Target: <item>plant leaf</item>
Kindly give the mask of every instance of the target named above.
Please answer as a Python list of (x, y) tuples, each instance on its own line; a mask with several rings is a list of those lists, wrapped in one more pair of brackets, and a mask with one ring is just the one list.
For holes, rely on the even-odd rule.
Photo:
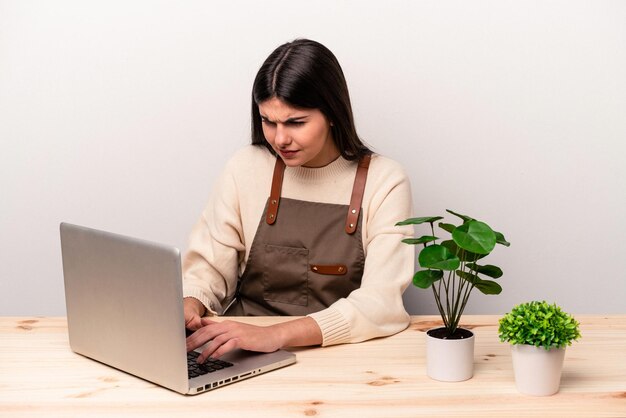
[(474, 220), (471, 220), (456, 228), (452, 234), (453, 241), (461, 248), (478, 254), (489, 254), (495, 246), (496, 242), (496, 236), (493, 230), (486, 224), (482, 222)]
[(456, 227), (455, 225), (447, 223), (443, 223), (441, 221), (438, 225), (440, 228), (450, 233), (452, 233)]
[(488, 295), (496, 295), (502, 293), (502, 288), (497, 282), (493, 281), (480, 279), (478, 276), (465, 272), (459, 270), (455, 271), (458, 276), (468, 281), (474, 285), (481, 293)]
[(498, 267), (494, 265), (478, 265), (475, 263), (467, 263), (466, 265), (475, 272), (483, 274), (492, 278), (500, 278), (503, 274), (502, 270)]
[(414, 286), (425, 289), (429, 288), (432, 284), (439, 280), (443, 277), (443, 271), (439, 270), (421, 270), (416, 272), (413, 278), (413, 282)]
[(459, 258), (442, 245), (435, 244), (430, 246), (423, 248), (419, 254), (418, 259), (420, 266), (424, 268), (430, 268), (450, 271), (455, 270), (460, 267), (460, 262)]
[(423, 244), (437, 240), (439, 238), (432, 236), (423, 236), (419, 238), (411, 238), (403, 239), (402, 242), (410, 245)]
[(468, 216), (454, 212), (454, 211), (447, 209), (445, 211), (456, 216), (460, 218), (465, 222), (468, 222), (475, 219)]
[(441, 242), (441, 245), (447, 248), (451, 252), (457, 256), (463, 262), (474, 262), (482, 258), (486, 257), (487, 254), (479, 254), (473, 253), (469, 251), (463, 250), (457, 246), (457, 244), (452, 240), (448, 240)]
[(455, 271), (456, 275), (464, 279), (473, 284), (480, 280), (480, 278), (475, 274), (470, 273), (459, 270)]
[(497, 282), (488, 280), (483, 280), (479, 279), (480, 281), (474, 284), (477, 289), (482, 293), (486, 295), (497, 295), (502, 292), (502, 288)]
[(409, 218), (403, 221), (396, 223), (396, 226), (411, 225), (415, 225), (424, 223), (428, 222), (429, 223), (437, 222), (436, 221), (444, 218), (440, 216), (437, 216), (433, 217), (425, 217)]
[(502, 233), (495, 231), (494, 232), (496, 236), (496, 243), (500, 244), (504, 246), (509, 247), (510, 245), (511, 244), (507, 241)]

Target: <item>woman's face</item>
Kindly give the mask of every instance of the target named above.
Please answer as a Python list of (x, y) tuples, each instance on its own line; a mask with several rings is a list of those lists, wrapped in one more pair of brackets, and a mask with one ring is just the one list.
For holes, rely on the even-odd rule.
[(340, 154), (333, 140), (329, 122), (319, 109), (297, 108), (291, 106), (277, 98), (272, 98), (259, 104), (259, 110), (262, 120), (263, 132), (267, 141), (288, 166), (322, 167), (335, 160)]

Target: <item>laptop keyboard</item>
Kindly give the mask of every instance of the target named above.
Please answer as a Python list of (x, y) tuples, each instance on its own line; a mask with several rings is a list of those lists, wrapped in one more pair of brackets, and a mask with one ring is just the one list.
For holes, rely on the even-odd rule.
[(226, 368), (233, 366), (233, 364), (222, 360), (217, 359), (209, 358), (202, 364), (197, 363), (198, 352), (192, 351), (187, 353), (188, 373), (189, 378), (192, 378), (200, 376)]

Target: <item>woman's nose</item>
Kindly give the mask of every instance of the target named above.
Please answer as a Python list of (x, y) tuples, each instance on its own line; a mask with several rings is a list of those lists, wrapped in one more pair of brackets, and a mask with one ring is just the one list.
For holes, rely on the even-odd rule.
[(291, 141), (291, 139), (286, 128), (281, 124), (277, 124), (276, 131), (275, 139), (275, 143), (280, 147), (283, 147), (289, 145)]

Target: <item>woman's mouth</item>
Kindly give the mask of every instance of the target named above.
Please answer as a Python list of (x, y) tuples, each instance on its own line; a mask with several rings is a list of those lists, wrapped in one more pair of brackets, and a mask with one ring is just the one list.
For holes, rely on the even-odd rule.
[(279, 150), (279, 152), (283, 158), (288, 159), (294, 158), (296, 155), (298, 151), (296, 150)]

